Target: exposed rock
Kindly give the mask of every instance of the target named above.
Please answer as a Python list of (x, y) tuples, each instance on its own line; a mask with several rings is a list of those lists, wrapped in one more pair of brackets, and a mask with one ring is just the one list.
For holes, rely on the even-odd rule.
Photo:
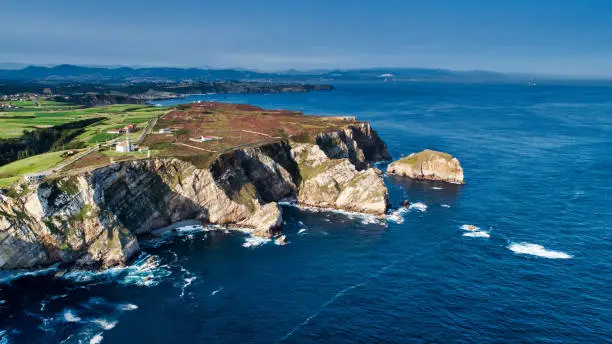
[[(207, 223), (249, 228), (256, 235), (266, 237), (277, 235), (282, 226), (282, 213), (277, 201), (286, 198), (295, 198), (304, 205), (383, 215), (388, 207), (387, 190), (377, 169), (369, 167), (369, 163), (388, 156), (387, 148), (369, 125), (356, 124), (345, 130), (321, 135), (321, 144), (280, 142), (234, 150), (220, 155), (206, 168), (199, 168), (189, 162), (170, 157), (119, 162), (75, 175), (44, 182), (28, 193), (18, 197), (0, 196), (0, 269), (26, 268), (49, 265), (57, 262), (72, 263), (79, 267), (105, 268), (123, 265), (139, 251), (138, 236), (183, 220), (194, 219)], [(339, 145), (335, 150), (331, 143)]]
[(387, 169), (387, 173), (398, 175), (420, 180), (436, 180), (459, 184), (464, 184), (464, 176), (462, 167), (457, 159), (446, 153), (426, 149), (418, 153), (413, 153), (406, 157), (396, 161), (390, 164)]
[(287, 244), (286, 237), (285, 235), (280, 235), (275, 239), (275, 243), (276, 245), (280, 245), (282, 246)]
[(368, 123), (359, 123), (350, 126), (343, 130), (318, 134), (315, 141), (328, 158), (335, 159), (347, 158), (359, 171), (368, 167), (370, 162), (375, 162), (392, 159), (387, 149), (386, 145)]
[(329, 208), (380, 215), (384, 214), (388, 207), (388, 192), (381, 177), (376, 173), (375, 169), (371, 168), (360, 171), (347, 159), (328, 159), (324, 152), (316, 145), (306, 144), (296, 144), (292, 150), (293, 157), (297, 161), (302, 179), (299, 189), (298, 201), (301, 205)]

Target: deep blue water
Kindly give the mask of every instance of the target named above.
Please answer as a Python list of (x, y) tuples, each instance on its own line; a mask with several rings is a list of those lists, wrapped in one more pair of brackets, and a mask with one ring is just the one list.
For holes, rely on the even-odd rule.
[[(109, 343), (337, 343), (476, 342), (593, 343), (612, 342), (612, 88), (587, 86), (416, 84), (340, 84), (333, 92), (267, 95), (207, 96), (188, 98), (249, 103), (269, 108), (283, 108), (324, 115), (345, 113), (371, 122), (388, 145), (394, 158), (427, 148), (442, 150), (459, 157), (465, 170), (467, 185), (459, 186), (385, 178), (394, 206), (404, 198), (427, 205), (425, 211), (413, 209), (402, 215), (403, 223), (369, 223), (367, 218), (283, 207), (289, 245), (280, 247), (270, 243), (244, 248), (245, 235), (219, 232), (198, 232), (180, 235), (167, 245), (145, 248), (146, 255), (158, 256), (158, 262), (103, 274), (54, 278), (52, 274), (22, 277), (0, 287), (0, 343), (98, 342)], [(481, 227), (490, 237), (468, 237), (460, 227), (466, 223)]]

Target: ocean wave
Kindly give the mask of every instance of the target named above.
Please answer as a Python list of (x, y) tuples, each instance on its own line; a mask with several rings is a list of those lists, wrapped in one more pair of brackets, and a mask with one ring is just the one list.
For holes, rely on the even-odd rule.
[(103, 338), (102, 333), (98, 333), (92, 337), (89, 341), (89, 344), (98, 344), (102, 342)]
[(220, 288), (213, 290), (210, 294), (210, 296), (213, 296), (217, 294), (223, 290), (223, 287), (220, 287)]
[(33, 277), (48, 275), (57, 272), (59, 264), (55, 264), (47, 268), (35, 270), (28, 270), (6, 271), (0, 271), (0, 284), (9, 284), (13, 281), (21, 278), (30, 276)]
[(467, 232), (462, 235), (468, 237), (486, 238), (490, 238), (490, 234), (488, 232), (484, 231), (470, 231), (472, 232)]
[(181, 289), (181, 293), (180, 296), (181, 298), (184, 297), (186, 288), (190, 286), (193, 282), (193, 281), (197, 279), (197, 277), (195, 276), (190, 277), (184, 278), (184, 283)]
[(302, 228), (296, 233), (299, 235), (301, 235), (306, 234), (307, 230), (306, 228)]
[(8, 335), (6, 330), (0, 330), (0, 344), (9, 344), (9, 340)]
[(65, 322), (80, 322), (81, 320), (81, 318), (80, 317), (76, 315), (75, 311), (71, 309), (66, 309), (63, 313), (63, 318)]
[(427, 210), (428, 206), (426, 204), (419, 202), (415, 202), (417, 203), (412, 203), (407, 209), (414, 210), (412, 209), (417, 210), (421, 212), (425, 212)]
[(441, 204), (440, 206), (444, 208), (451, 208), (451, 206), (447, 204)]
[(397, 224), (400, 224), (404, 222), (404, 216), (408, 213), (408, 209), (403, 207), (395, 210), (391, 213), (386, 216), (386, 220)]
[[(331, 208), (327, 208), (307, 206), (301, 205), (294, 201), (279, 201), (278, 204), (280, 205), (293, 207), (302, 210), (314, 213), (332, 213), (344, 215), (350, 219), (361, 219), (362, 224), (375, 224), (384, 225), (384, 221), (381, 220), (378, 216), (364, 213), (355, 212), (347, 211)], [(299, 221), (298, 224), (303, 224), (303, 222)], [(325, 221), (330, 222), (326, 218)]]
[(126, 285), (146, 286), (146, 287), (158, 285), (163, 279), (171, 274), (168, 265), (160, 265), (160, 260), (158, 256), (142, 253), (134, 263), (126, 267), (116, 268), (112, 268), (102, 271), (74, 271), (64, 274), (62, 278), (79, 283), (102, 282), (106, 283), (115, 282)]
[(119, 310), (126, 311), (130, 311), (135, 310), (139, 308), (138, 306), (134, 304), (129, 303), (127, 304), (121, 304), (117, 306), (118, 311)]
[(435, 186), (430, 189), (435, 190), (444, 190), (444, 188), (440, 187), (435, 187)]
[(512, 243), (507, 247), (516, 254), (521, 254), (532, 255), (545, 258), (554, 259), (569, 259), (573, 258), (573, 256), (564, 252), (560, 251), (549, 250), (542, 246), (537, 244), (522, 242), (518, 243)]
[(114, 328), (118, 323), (118, 321), (114, 320), (115, 321), (111, 321), (104, 319), (96, 319), (92, 320), (92, 322), (98, 325), (103, 329), (106, 330), (110, 330)]
[(252, 235), (248, 235), (250, 236), (245, 237), (244, 243), (242, 245), (243, 247), (248, 248), (252, 248), (257, 247), (270, 242), (271, 240), (272, 239), (260, 237)]
[(58, 299), (67, 297), (69, 295), (65, 294), (60, 294), (62, 295), (54, 295), (46, 298), (40, 303), (41, 307), (40, 310), (43, 311), (44, 311), (46, 307), (50, 302)]

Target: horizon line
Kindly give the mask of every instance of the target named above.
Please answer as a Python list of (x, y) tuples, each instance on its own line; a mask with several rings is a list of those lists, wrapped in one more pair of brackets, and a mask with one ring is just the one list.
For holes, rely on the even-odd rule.
[[(120, 64), (91, 64), (57, 63), (42, 64), (34, 63), (8, 62), (0, 62), (0, 70), (10, 70), (17, 71), (32, 67), (48, 68), (49, 69), (61, 66), (71, 66), (89, 68), (114, 69), (127, 68), (136, 69), (162, 68), (185, 69), (214, 70), (235, 70), (262, 73), (286, 73), (290, 72), (313, 73), (340, 71), (377, 70), (417, 70), (446, 71), (460, 73), (487, 73), (510, 76), (535, 77), (542, 77), (560, 79), (577, 79), (600, 80), (612, 80), (612, 76), (608, 75), (571, 75), (530, 72), (510, 72), (482, 69), (463, 69), (405, 66), (373, 66), (351, 67), (308, 68), (268, 69), (204, 65), (200, 66), (178, 65), (146, 64), (140, 65), (128, 64), (124, 65)], [(4, 65), (13, 65), (17, 68), (5, 68)]]

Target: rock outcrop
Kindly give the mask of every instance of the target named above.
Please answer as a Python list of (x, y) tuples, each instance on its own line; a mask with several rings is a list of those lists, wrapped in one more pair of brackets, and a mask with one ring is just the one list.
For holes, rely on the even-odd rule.
[(20, 196), (0, 195), (0, 269), (30, 268), (61, 262), (89, 268), (106, 268), (124, 264), (139, 251), (138, 236), (186, 219), (197, 219), (205, 223), (250, 228), (255, 235), (272, 237), (282, 229), (282, 212), (277, 202), (290, 197), (305, 205), (384, 215), (388, 203), (387, 190), (377, 170), (370, 167), (368, 163), (389, 157), (386, 146), (369, 125), (360, 123), (352, 125), (341, 131), (319, 134), (316, 143), (277, 142), (254, 147), (238, 149), (222, 154), (204, 168), (199, 168), (190, 162), (171, 157), (119, 162), (90, 171), (45, 182)]
[(424, 180), (436, 180), (459, 184), (464, 184), (464, 175), (462, 167), (457, 159), (446, 153), (426, 149), (418, 153), (413, 153), (408, 156), (391, 163), (387, 169), (387, 173), (401, 176), (405, 176), (413, 179)]

